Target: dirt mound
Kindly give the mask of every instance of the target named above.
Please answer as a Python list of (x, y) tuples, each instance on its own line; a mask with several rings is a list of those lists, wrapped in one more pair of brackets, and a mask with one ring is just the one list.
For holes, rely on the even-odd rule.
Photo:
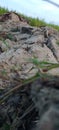
[(8, 20), (13, 20), (11, 21), (17, 22), (21, 21), (22, 22), (26, 22), (27, 24), (27, 21), (25, 20), (26, 19), (14, 12), (9, 12), (7, 13), (6, 13), (2, 15), (0, 15), (0, 22), (4, 22)]

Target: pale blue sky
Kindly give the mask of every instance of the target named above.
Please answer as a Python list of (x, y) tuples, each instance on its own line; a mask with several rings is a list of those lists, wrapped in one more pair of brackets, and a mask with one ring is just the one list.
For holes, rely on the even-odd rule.
[[(42, 0), (0, 0), (0, 6), (6, 7), (11, 10), (15, 10), (26, 15), (34, 17), (38, 17), (40, 19), (46, 19), (44, 20), (50, 23), (51, 22), (55, 23), (59, 25), (59, 8), (58, 8), (55, 6), (54, 6), (51, 4)], [(59, 4), (59, 0), (53, 0), (51, 1), (55, 2)]]

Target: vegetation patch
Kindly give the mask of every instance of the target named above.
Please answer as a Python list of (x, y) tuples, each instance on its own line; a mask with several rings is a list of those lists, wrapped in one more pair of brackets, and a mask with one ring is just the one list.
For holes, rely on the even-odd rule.
[(10, 11), (6, 8), (0, 6), (0, 15), (4, 14), (5, 13), (6, 13)]
[(56, 44), (59, 45), (59, 41), (57, 41)]
[[(58, 30), (59, 32), (59, 26), (52, 23), (49, 23), (45, 22), (45, 20), (44, 19), (34, 18), (27, 16), (23, 14), (19, 13), (15, 11), (12, 12), (14, 12), (21, 16), (22, 17), (26, 19), (31, 26), (35, 26), (39, 27), (42, 26), (46, 26), (53, 27), (53, 28)], [(7, 9), (9, 8), (0, 7), (0, 15), (5, 14), (3, 13), (11, 12)]]

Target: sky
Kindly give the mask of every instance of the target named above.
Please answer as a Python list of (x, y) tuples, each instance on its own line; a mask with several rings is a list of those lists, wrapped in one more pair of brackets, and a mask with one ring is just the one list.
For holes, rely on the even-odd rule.
[[(0, 0), (0, 6), (8, 8), (10, 10), (16, 10), (16, 11), (26, 15), (29, 16), (37, 18), (38, 16), (39, 19), (43, 19), (47, 22), (50, 23), (54, 23), (59, 25), (59, 8), (58, 8), (55, 6), (45, 1), (41, 0)], [(58, 4), (59, 4), (59, 0), (52, 0), (52, 1), (57, 3)]]

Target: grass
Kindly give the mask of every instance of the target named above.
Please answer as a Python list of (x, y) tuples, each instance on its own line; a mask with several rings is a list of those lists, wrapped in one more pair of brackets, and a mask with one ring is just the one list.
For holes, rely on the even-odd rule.
[(6, 13), (10, 11), (6, 8), (0, 6), (0, 15), (4, 14), (5, 13)]
[(48, 25), (48, 26), (53, 28), (59, 31), (59, 26), (52, 23), (46, 25)]
[(4, 69), (1, 71), (2, 75), (6, 76), (7, 75), (7, 71)]
[[(46, 79), (47, 77), (49, 79), (50, 78), (51, 80), (52, 76), (47, 74), (46, 73), (46, 72), (54, 68), (58, 68), (59, 66), (59, 62), (58, 64), (56, 63), (51, 63), (44, 61), (38, 61), (38, 59), (34, 58), (30, 59), (29, 58), (28, 62), (32, 63), (38, 68), (38, 72), (32, 77), (28, 79), (20, 80), (22, 81), (18, 83), (20, 84), (11, 89), (7, 92), (6, 92), (0, 101), (0, 104), (2, 104), (12, 93), (13, 92), (20, 88), (21, 87), (30, 83), (31, 83), (36, 80), (40, 78), (44, 79), (42, 78)], [(5, 72), (2, 73), (5, 74)], [(43, 71), (40, 71), (41, 70)]]
[(50, 70), (55, 68), (59, 68), (59, 63), (52, 63), (45, 61), (38, 61), (38, 59), (36, 58), (31, 58), (33, 59), (29, 59), (29, 62), (33, 63), (40, 71), (41, 69), (41, 73), (44, 72), (46, 72)]
[(59, 31), (59, 26), (55, 24), (51, 23), (47, 23), (44, 19), (35, 18), (29, 17), (20, 13), (17, 13), (27, 20), (30, 25), (33, 26), (41, 27), (42, 26), (48, 26), (53, 28)]
[(17, 13), (27, 20), (30, 25), (33, 26), (41, 27), (42, 26), (48, 26), (53, 28), (59, 31), (59, 25), (57, 25), (53, 23), (48, 23), (43, 19), (36, 18), (30, 17), (27, 16), (20, 13)]
[[(15, 11), (12, 11), (18, 13), (18, 15), (19, 15), (26, 19), (31, 26), (38, 26), (36, 27), (44, 26), (48, 26), (58, 30), (59, 32), (59, 26), (52, 23), (48, 23), (44, 21), (46, 20), (42, 19), (29, 17), (23, 14), (19, 13)], [(0, 15), (4, 14), (5, 13), (9, 12), (8, 8), (0, 7)]]

